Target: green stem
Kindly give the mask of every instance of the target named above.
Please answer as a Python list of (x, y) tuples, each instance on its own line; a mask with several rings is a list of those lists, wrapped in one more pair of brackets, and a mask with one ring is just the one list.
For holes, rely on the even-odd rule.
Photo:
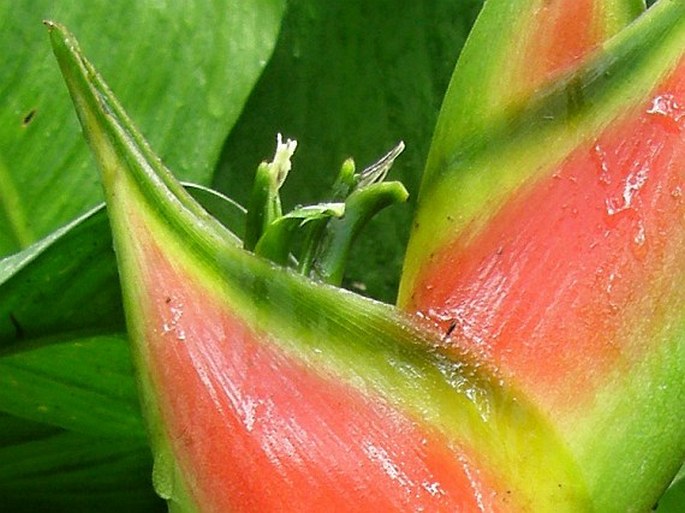
[(260, 238), (254, 249), (255, 253), (281, 265), (287, 265), (293, 240), (299, 229), (308, 223), (315, 222), (322, 220), (325, 222), (332, 217), (340, 218), (345, 212), (345, 203), (328, 203), (298, 208), (273, 222)]
[(370, 220), (374, 216), (382, 209), (393, 204), (406, 201), (408, 193), (404, 186), (399, 182), (383, 182), (373, 184), (354, 191), (347, 199), (345, 203), (345, 215), (338, 219), (329, 219), (325, 227), (323, 237), (309, 266), (308, 273), (311, 277), (330, 284), (337, 285), (341, 284), (350, 249), (357, 236)]

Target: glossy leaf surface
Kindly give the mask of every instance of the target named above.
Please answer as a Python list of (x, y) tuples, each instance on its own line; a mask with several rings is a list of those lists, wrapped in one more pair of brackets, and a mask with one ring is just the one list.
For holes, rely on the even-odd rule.
[(185, 179), (208, 185), (224, 139), (237, 118), (249, 93), (270, 55), (277, 37), (284, 8), (283, 0), (223, 0), (215, 2), (91, 1), (86, 7), (79, 1), (52, 2), (40, 0), (27, 2), (3, 2), (0, 6), (0, 41), (4, 50), (0, 55), (0, 165), (0, 256), (12, 253), (40, 239), (101, 201), (101, 188), (95, 177), (93, 163), (78, 133), (78, 125), (46, 44), (42, 20), (48, 18), (62, 19), (78, 29), (86, 46), (106, 64), (105, 69), (119, 95), (126, 100), (165, 161), (173, 165)]

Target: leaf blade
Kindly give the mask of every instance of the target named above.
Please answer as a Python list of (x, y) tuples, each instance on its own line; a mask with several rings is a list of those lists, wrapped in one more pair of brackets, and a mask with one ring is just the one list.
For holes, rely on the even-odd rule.
[[(182, 171), (184, 178), (201, 183), (209, 183), (223, 142), (267, 60), (277, 37), (285, 3), (280, 0), (229, 0), (191, 5), (177, 0), (161, 5), (148, 2), (96, 2), (86, 10), (74, 2), (41, 1), (0, 7), (2, 43), (7, 50), (0, 57), (0, 66), (4, 71), (0, 86), (4, 101), (0, 108), (0, 156), (7, 179), (1, 183), (8, 188), (0, 197), (3, 206), (20, 205), (10, 210), (16, 219), (3, 217), (0, 221), (0, 255), (10, 254), (41, 238), (102, 199), (100, 187), (92, 172), (92, 162), (86, 148), (75, 134), (78, 129), (68, 98), (60, 87), (61, 80), (45, 51), (45, 37), (40, 22), (47, 17), (58, 17), (82, 28), (83, 38), (95, 54), (107, 62), (107, 72), (121, 95), (129, 100), (165, 159)], [(134, 75), (127, 71), (133, 65), (148, 72)], [(107, 20), (107, 30), (102, 30), (102, 20)]]

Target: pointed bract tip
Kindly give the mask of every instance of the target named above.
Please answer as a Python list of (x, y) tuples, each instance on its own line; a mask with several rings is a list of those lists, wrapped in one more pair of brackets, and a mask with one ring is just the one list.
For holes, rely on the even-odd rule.
[(48, 19), (44, 19), (42, 22), (48, 29), (51, 35), (56, 33), (58, 35), (64, 40), (73, 39), (73, 37), (66, 27), (62, 24), (58, 22)]
[(59, 47), (64, 47), (68, 52), (73, 54), (79, 52), (79, 46), (76, 39), (73, 35), (63, 24), (47, 19), (42, 22), (48, 29), (53, 49), (56, 53), (55, 53), (59, 60), (60, 51), (56, 49)]

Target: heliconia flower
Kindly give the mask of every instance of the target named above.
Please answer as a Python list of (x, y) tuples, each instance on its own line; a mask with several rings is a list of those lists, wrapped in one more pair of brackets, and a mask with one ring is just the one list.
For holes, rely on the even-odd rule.
[(464, 351), (444, 346), (442, 340), (393, 308), (305, 278), (244, 250), (240, 241), (189, 197), (144, 141), (92, 66), (84, 59), (74, 38), (58, 25), (49, 22), (52, 43), (86, 135), (100, 167), (119, 266), (127, 320), (155, 462), (154, 482), (173, 512), (437, 512), (594, 512), (581, 472), (555, 430), (519, 392)]
[[(562, 77), (507, 109), (487, 113), (498, 121), (468, 135), (454, 110), (440, 117), (443, 137), (431, 151), (408, 252), (399, 300), (401, 307), (429, 318), (451, 337), (452, 346), (480, 353), (481, 361), (521, 388), (558, 430), (579, 466), (598, 511), (647, 511), (685, 459), (685, 200), (685, 2), (661, 1)], [(453, 119), (456, 127), (450, 145), (446, 144)], [(456, 84), (469, 79), (455, 76)]]

